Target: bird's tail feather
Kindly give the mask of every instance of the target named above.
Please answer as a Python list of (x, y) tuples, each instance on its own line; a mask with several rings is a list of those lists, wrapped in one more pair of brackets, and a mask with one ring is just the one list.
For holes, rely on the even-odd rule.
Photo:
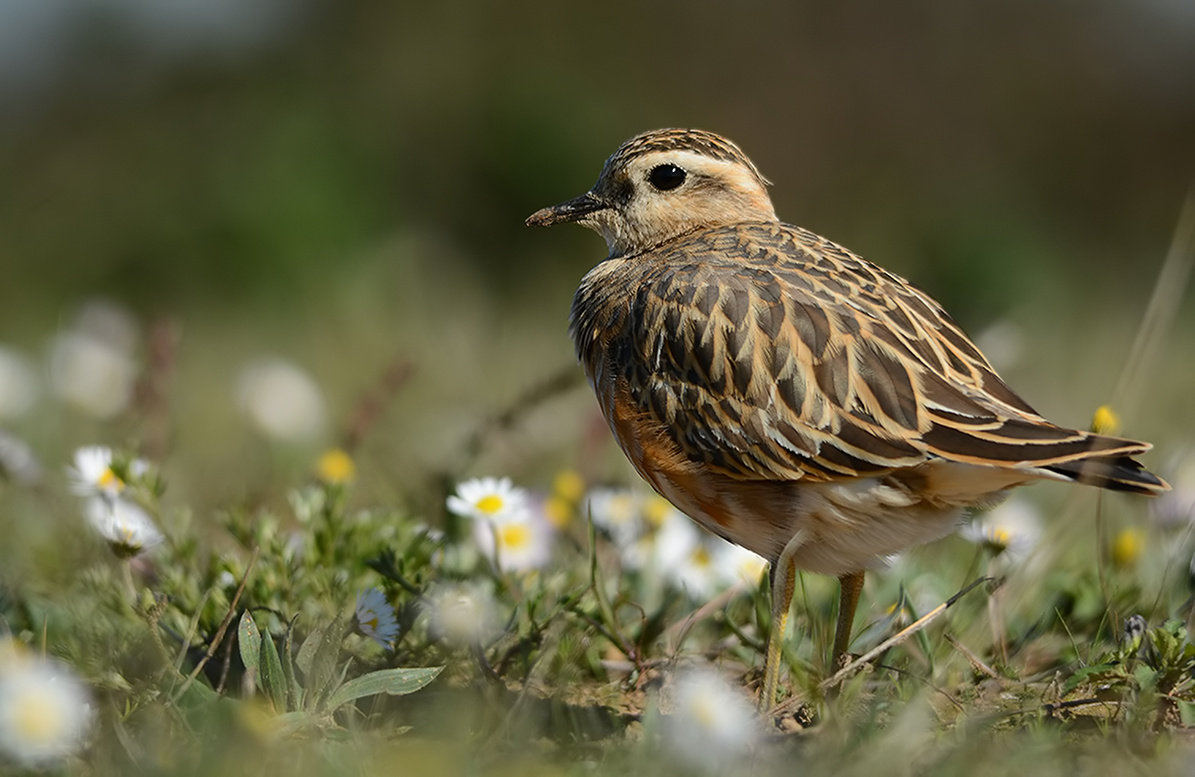
[(1111, 456), (1098, 456), (1048, 465), (1042, 468), (1077, 482), (1111, 490), (1154, 496), (1170, 490), (1170, 486), (1163, 480), (1150, 472), (1139, 462), (1127, 455), (1113, 455)]

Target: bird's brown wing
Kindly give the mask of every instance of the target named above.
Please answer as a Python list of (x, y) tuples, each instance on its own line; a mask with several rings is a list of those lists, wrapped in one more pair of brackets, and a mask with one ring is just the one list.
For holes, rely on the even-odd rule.
[(1146, 444), (1061, 428), (1046, 421), (1004, 384), (983, 356), (934, 300), (902, 279), (805, 230), (781, 224), (759, 223), (699, 232), (624, 261), (632, 271), (632, 306), (620, 324), (618, 364), (638, 404), (670, 431), (686, 455), (726, 475), (745, 479), (822, 480), (859, 477), (915, 465), (936, 457), (960, 462), (1023, 468), (1063, 467), (1088, 457), (1122, 459), (1148, 449)]

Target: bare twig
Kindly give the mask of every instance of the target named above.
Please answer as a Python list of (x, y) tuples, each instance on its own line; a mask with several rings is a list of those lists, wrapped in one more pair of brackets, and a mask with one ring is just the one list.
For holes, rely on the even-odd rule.
[(820, 688), (825, 689), (838, 685), (853, 673), (891, 648), (924, 629), (965, 595), (983, 583), (1000, 582), (990, 577), (981, 577), (966, 586), (946, 601), (895, 635), (862, 656), (849, 663), (828, 679), (821, 683)]
[(966, 658), (972, 665), (977, 670), (993, 679), (1002, 679), (1000, 675), (993, 669), (979, 658), (972, 650), (947, 633), (944, 637), (946, 641)]
[(260, 546), (254, 548), (252, 555), (236, 592), (231, 602), (227, 613), (208, 648), (205, 654), (172, 698), (176, 704), (215, 653), (223, 639), (227, 630), (235, 615), (237, 606), (246, 586), (247, 582), (260, 553)]
[(382, 375), (375, 390), (363, 394), (356, 404), (348, 426), (342, 437), (342, 444), (345, 451), (352, 453), (359, 447), (367, 432), (371, 429), (382, 412), (401, 388), (405, 385), (415, 371), (411, 362), (397, 356), (390, 363)]
[(503, 410), (483, 420), (466, 441), (464, 447), (464, 459), (471, 463), (480, 453), (488, 438), (495, 434), (512, 428), (527, 415), (548, 400), (565, 393), (573, 388), (581, 382), (582, 372), (575, 365), (571, 364), (532, 386), (522, 393)]

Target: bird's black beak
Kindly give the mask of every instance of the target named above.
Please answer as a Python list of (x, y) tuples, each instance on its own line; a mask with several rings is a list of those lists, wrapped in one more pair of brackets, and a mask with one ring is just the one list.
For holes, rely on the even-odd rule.
[(589, 214), (605, 209), (609, 206), (590, 192), (586, 192), (580, 196), (554, 206), (541, 209), (527, 218), (525, 224), (529, 226), (550, 226), (558, 223), (579, 221)]

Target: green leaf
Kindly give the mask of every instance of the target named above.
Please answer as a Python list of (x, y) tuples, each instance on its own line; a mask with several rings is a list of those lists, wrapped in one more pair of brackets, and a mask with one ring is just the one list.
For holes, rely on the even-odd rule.
[[(341, 646), (347, 626), (347, 620), (341, 614), (323, 630), (315, 644), (314, 651), (310, 659), (310, 669), (306, 674), (307, 699), (309, 708), (322, 709), (324, 700), (331, 691)], [(299, 652), (301, 660), (303, 650)]]
[(1063, 687), (1062, 692), (1064, 695), (1069, 693), (1081, 684), (1095, 677), (1112, 671), (1116, 669), (1118, 665), (1112, 664), (1097, 664), (1079, 668), (1074, 674), (1069, 677)]
[(1157, 684), (1159, 675), (1158, 671), (1144, 664), (1139, 664), (1134, 671), (1134, 677), (1139, 686), (1142, 690), (1152, 690)]
[[(204, 682), (197, 678), (187, 688), (175, 701), (179, 709), (184, 711), (201, 708), (205, 708), (209, 705), (214, 703), (220, 698), (218, 694)], [(185, 680), (180, 675), (174, 675), (181, 682)]]
[(329, 698), (326, 709), (331, 712), (357, 699), (381, 693), (392, 695), (404, 695), (412, 693), (426, 686), (439, 675), (444, 667), (430, 667), (428, 668), (399, 668), (380, 670), (365, 674), (346, 682), (334, 691)]
[(323, 629), (315, 629), (305, 638), (299, 649), (295, 662), (298, 668), (305, 676), (309, 678), (311, 674), (315, 655), (322, 639), (323, 633)]
[(272, 722), (275, 727), (272, 732), (277, 736), (283, 737), (294, 733), (306, 725), (312, 722), (313, 719), (310, 713), (303, 711), (292, 711), (277, 716)]
[(262, 643), (260, 631), (249, 610), (244, 610), (238, 628), (238, 638), (240, 655), (245, 668), (253, 678), (254, 682), (261, 682), (260, 662)]
[(286, 711), (287, 682), (276, 646), (273, 639), (267, 633), (261, 640), (261, 681), (273, 704), (275, 712), (281, 713)]
[(282, 669), (287, 685), (287, 707), (291, 710), (302, 710), (304, 693), (296, 673), (293, 652), (293, 644), (294, 626), (299, 616), (295, 615), (289, 623), (284, 640), (282, 654)]
[(1177, 706), (1183, 726), (1188, 727), (1195, 726), (1195, 703), (1184, 701), (1178, 701)]

